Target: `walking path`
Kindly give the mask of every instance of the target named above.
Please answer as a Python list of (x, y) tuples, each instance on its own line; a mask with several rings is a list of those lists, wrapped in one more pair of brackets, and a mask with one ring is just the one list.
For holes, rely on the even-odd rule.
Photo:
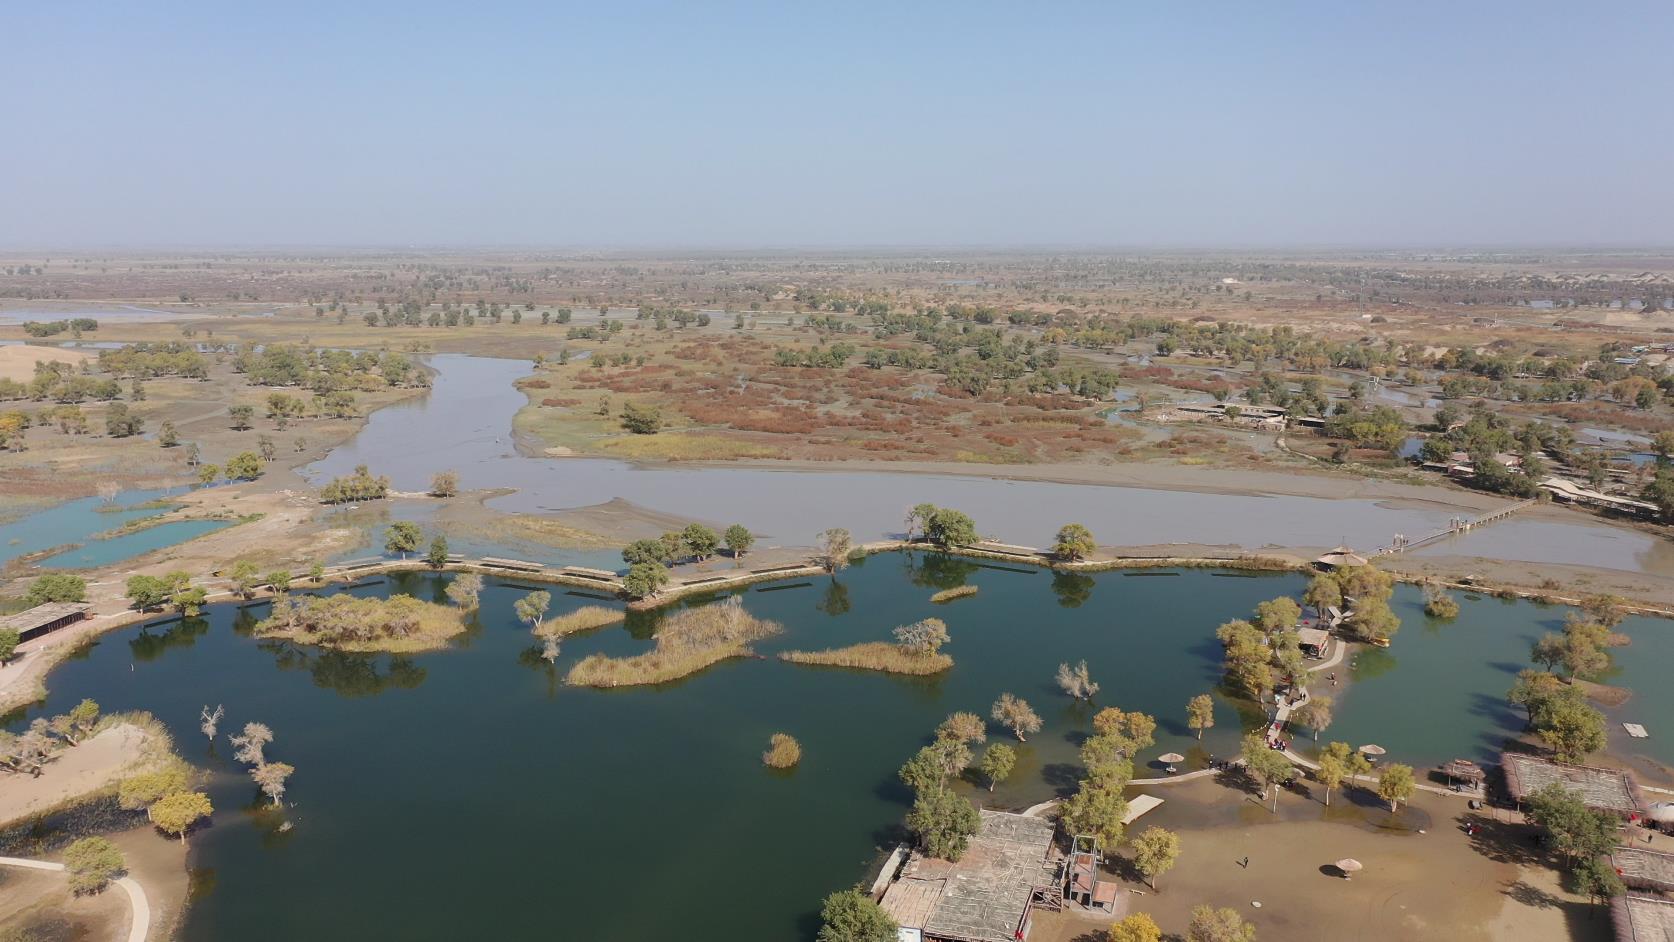
[[(126, 942), (146, 942), (151, 920), (150, 906), (144, 890), (138, 882), (124, 875), (113, 882), (125, 891), (131, 904), (132, 918)], [(66, 869), (63, 864), (15, 857), (0, 857), (0, 866), (9, 866), (53, 872), (62, 872)]]

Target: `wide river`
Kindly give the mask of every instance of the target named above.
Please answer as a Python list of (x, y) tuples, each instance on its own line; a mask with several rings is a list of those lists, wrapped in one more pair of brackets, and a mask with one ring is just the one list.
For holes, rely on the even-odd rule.
[[(896, 837), (909, 798), (894, 772), (956, 709), (983, 713), (1003, 690), (1029, 699), (1044, 719), (1011, 780), (991, 795), (972, 782), (962, 786), (970, 798), (994, 807), (1018, 808), (1074, 787), (1077, 749), (1099, 705), (1151, 711), (1161, 722), (1157, 744), (1143, 758), (1178, 749), (1200, 764), (1206, 751), (1228, 756), (1240, 730), (1241, 713), (1222, 698), (1215, 727), (1200, 745), (1183, 725), (1185, 701), (1215, 687), (1221, 650), (1212, 632), (1259, 601), (1299, 590), (1300, 575), (1248, 575), (1204, 570), (1083, 575), (884, 553), (836, 578), (755, 586), (743, 594), (750, 611), (783, 622), (787, 633), (758, 645), (760, 652), (886, 639), (891, 627), (935, 614), (950, 624), (953, 670), (932, 680), (794, 665), (770, 659), (735, 660), (658, 689), (574, 690), (560, 682), (578, 657), (644, 651), (655, 616), (567, 640), (555, 668), (538, 658), (511, 605), (526, 589), (491, 584), (473, 631), (444, 652), (401, 658), (331, 653), (248, 635), (266, 606), (215, 605), (203, 617), (106, 634), (85, 656), (64, 663), (43, 706), (12, 716), (11, 729), (88, 696), (108, 710), (150, 709), (171, 728), (179, 750), (212, 775), (213, 825), (192, 836), (195, 888), (185, 940), (554, 938), (715, 942), (731, 939), (811, 939), (818, 901), (868, 875), (869, 862)], [(1353, 678), (1326, 738), (1387, 746), (1392, 758), (1422, 767), (1459, 755), (1487, 760), (1522, 718), (1502, 702), (1532, 638), (1557, 625), (1563, 613), (1527, 604), (1465, 599), (1460, 619), (1444, 626), (1425, 622), (1416, 590), (1403, 586), (1395, 600), (1405, 626), (1390, 649), (1338, 669)], [(1674, 633), (1666, 622), (1628, 620), (1633, 644), (1613, 682), (1634, 688), (1622, 715), (1612, 719), (1620, 746), (1674, 763), (1666, 728), (1674, 693), (1662, 680), (1674, 662)], [(196, 729), (203, 705), (226, 704), (224, 732), (256, 719), (277, 733), (268, 755), (297, 769), (282, 814), (264, 810), (224, 739), (211, 747)], [(1086, 659), (1102, 688), (1093, 707), (1079, 705), (1055, 690), (1053, 672), (1059, 662)], [(761, 766), (759, 755), (773, 731), (789, 731), (803, 743), (804, 761), (793, 773), (776, 773)], [(422, 597), (440, 599), (446, 576), (404, 576), (398, 586)], [(980, 595), (938, 607), (927, 600), (935, 588), (970, 582)], [(1627, 741), (1613, 720), (1645, 722), (1654, 739)], [(559, 613), (593, 600), (557, 593)]]
[[(923, 501), (970, 512), (984, 534), (1009, 542), (1046, 546), (1061, 523), (1081, 521), (1104, 543), (1115, 545), (1186, 544), (1323, 547), (1345, 542), (1364, 549), (1387, 544), (1394, 533), (1417, 535), (1444, 529), (1456, 510), (1402, 506), (1371, 500), (1199, 493), (1149, 488), (1025, 482), (975, 476), (668, 466), (644, 467), (609, 459), (525, 457), (516, 452), (511, 421), (527, 398), (511, 384), (534, 370), (530, 361), (438, 354), (427, 361), (436, 371), (433, 391), (420, 399), (378, 410), (356, 438), (303, 471), (316, 484), (366, 464), (404, 490), (423, 490), (437, 470), (456, 470), (467, 489), (513, 488), (516, 492), (488, 502), (497, 510), (533, 513), (583, 507), (621, 498), (652, 509), (752, 527), (768, 544), (811, 545), (820, 530), (841, 525), (862, 541), (900, 535), (905, 510)], [(1668, 553), (1667, 543), (1636, 531), (1597, 525), (1579, 518), (1575, 523), (1515, 518), (1436, 545), (1425, 551), (1537, 562), (1566, 563), (1639, 571)]]

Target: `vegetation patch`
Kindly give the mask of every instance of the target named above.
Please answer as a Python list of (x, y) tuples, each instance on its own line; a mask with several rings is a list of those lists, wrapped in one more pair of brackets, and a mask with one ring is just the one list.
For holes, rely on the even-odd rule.
[(787, 651), (780, 654), (780, 659), (795, 663), (882, 671), (892, 673), (915, 675), (928, 675), (942, 672), (953, 666), (953, 659), (944, 653), (918, 654), (892, 643), (879, 641), (861, 643), (845, 647), (814, 651)]
[(577, 686), (612, 687), (663, 683), (687, 676), (722, 660), (751, 654), (749, 643), (782, 632), (782, 626), (775, 622), (758, 618), (745, 611), (737, 596), (721, 602), (681, 612), (669, 618), (657, 632), (655, 649), (644, 654), (623, 658), (594, 654), (577, 663), (566, 678), (568, 684)]
[(972, 585), (966, 585), (939, 591), (932, 595), (930, 601), (937, 604), (946, 603), (957, 599), (974, 595), (978, 593), (979, 587)]
[(425, 602), (404, 594), (384, 599), (338, 595), (295, 602), (282, 594), (274, 599), (272, 616), (256, 625), (256, 634), (266, 638), (281, 638), (348, 652), (411, 652), (437, 649), (465, 630), (464, 610)]
[(558, 638), (625, 620), (626, 612), (622, 610), (596, 605), (581, 608), (569, 613), (546, 620), (533, 629), (536, 635), (543, 638)]

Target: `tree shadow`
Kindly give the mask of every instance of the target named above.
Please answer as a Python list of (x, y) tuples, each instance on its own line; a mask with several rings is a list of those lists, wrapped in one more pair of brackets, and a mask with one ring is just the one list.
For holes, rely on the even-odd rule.
[(1055, 796), (1066, 797), (1077, 791), (1084, 769), (1079, 764), (1069, 763), (1050, 763), (1042, 766), (1041, 775), (1043, 782), (1053, 789)]

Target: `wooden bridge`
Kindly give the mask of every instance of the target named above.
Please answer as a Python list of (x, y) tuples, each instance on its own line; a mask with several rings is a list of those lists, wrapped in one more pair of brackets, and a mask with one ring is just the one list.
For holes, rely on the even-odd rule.
[(1476, 518), (1453, 517), (1447, 528), (1414, 540), (1397, 533), (1391, 543), (1377, 551), (1377, 555), (1393, 555), (1422, 547), (1504, 519), (1525, 508), (1538, 502), (1538, 498), (1531, 498), (1505, 506)]

